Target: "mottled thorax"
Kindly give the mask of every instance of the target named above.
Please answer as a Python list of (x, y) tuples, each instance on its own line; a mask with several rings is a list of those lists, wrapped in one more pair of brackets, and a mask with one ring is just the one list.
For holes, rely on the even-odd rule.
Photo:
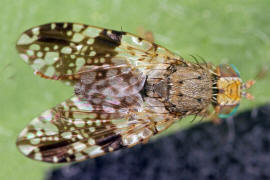
[[(159, 99), (163, 102), (166, 108), (169, 112), (181, 115), (196, 114), (202, 111), (210, 104), (212, 96), (212, 86), (211, 73), (207, 70), (201, 66), (197, 65), (171, 65), (165, 70), (159, 70), (159, 74), (158, 79), (148, 78), (146, 82), (145, 89), (146, 95)], [(157, 77), (157, 70), (150, 72), (150, 76), (155, 73), (155, 77)]]

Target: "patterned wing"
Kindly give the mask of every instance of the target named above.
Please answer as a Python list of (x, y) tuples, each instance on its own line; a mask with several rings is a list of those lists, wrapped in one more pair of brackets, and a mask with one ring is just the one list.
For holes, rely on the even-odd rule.
[(97, 27), (74, 23), (50, 23), (29, 29), (22, 34), (17, 43), (17, 49), (20, 55), (27, 63), (33, 67), (37, 74), (44, 78), (64, 80), (72, 82), (80, 77), (82, 67), (88, 66), (88, 71), (92, 67), (105, 65), (114, 66), (126, 64), (133, 68), (140, 69), (143, 73), (157, 64), (176, 63), (183, 63), (183, 60), (164, 48), (130, 33), (99, 28)]
[(104, 66), (84, 67), (81, 74), (80, 80), (75, 86), (75, 94), (88, 100), (89, 102), (94, 100), (96, 96), (100, 96), (119, 97), (127, 96), (135, 94), (142, 90), (146, 79), (146, 75), (136, 69), (132, 70), (129, 66), (125, 65), (112, 66), (108, 66), (102, 65)]
[(139, 95), (134, 95), (129, 97), (117, 98), (105, 98), (98, 104), (91, 104), (87, 101), (82, 100), (75, 96), (55, 107), (43, 113), (37, 118), (36, 118), (22, 131), (17, 140), (17, 145), (20, 151), (25, 155), (33, 159), (46, 162), (55, 163), (79, 161), (100, 156), (108, 152), (114, 151), (121, 148), (130, 147), (142, 142), (146, 142), (149, 138), (158, 132), (162, 131), (172, 124), (172, 119), (167, 113), (163, 113), (158, 109), (159, 113), (150, 112), (146, 113), (147, 109)]

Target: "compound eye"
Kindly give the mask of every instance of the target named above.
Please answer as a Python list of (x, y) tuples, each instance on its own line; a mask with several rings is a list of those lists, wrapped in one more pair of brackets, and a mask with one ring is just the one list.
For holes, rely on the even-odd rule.
[(240, 73), (236, 66), (232, 64), (230, 64), (230, 65), (238, 76), (239, 77), (240, 77)]
[(230, 105), (221, 106), (220, 109), (218, 117), (221, 118), (227, 118), (232, 116), (237, 112), (239, 105), (239, 104), (235, 105), (232, 106)]
[(223, 64), (219, 65), (217, 69), (221, 77), (240, 77), (240, 73), (236, 67), (232, 64), (230, 65), (226, 64)]

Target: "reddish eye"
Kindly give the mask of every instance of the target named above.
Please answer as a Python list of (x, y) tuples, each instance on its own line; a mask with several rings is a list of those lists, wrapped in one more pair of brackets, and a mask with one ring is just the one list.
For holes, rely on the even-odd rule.
[(239, 104), (232, 106), (221, 106), (220, 108), (220, 112), (218, 116), (220, 118), (226, 118), (230, 117), (235, 114), (239, 106)]
[(240, 74), (237, 68), (232, 64), (230, 65), (226, 64), (222, 64), (218, 66), (219, 72), (221, 77), (240, 77)]

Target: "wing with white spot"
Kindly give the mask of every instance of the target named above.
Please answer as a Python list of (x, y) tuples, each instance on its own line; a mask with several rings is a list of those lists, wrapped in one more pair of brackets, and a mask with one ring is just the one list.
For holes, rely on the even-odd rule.
[(24, 60), (35, 69), (36, 73), (42, 77), (52, 79), (74, 81), (80, 77), (80, 70), (85, 66), (98, 66), (107, 65), (112, 66), (126, 64), (133, 68), (140, 69), (142, 72), (152, 68), (156, 64), (160, 64), (183, 63), (183, 60), (166, 49), (152, 42), (150, 42), (135, 35), (126, 32), (110, 30), (82, 24), (72, 23), (49, 23), (32, 28), (24, 32), (19, 39), (16, 46), (19, 53)]
[(77, 82), (75, 86), (75, 94), (85, 99), (89, 102), (94, 104), (97, 98), (101, 99), (102, 96), (116, 97), (120, 97), (132, 95), (138, 93), (143, 89), (146, 79), (146, 75), (136, 69), (132, 70), (129, 66), (125, 65), (109, 66), (102, 65), (104, 66), (94, 66), (90, 67), (88, 66), (83, 68), (81, 71), (80, 81)]
[(30, 158), (41, 161), (55, 163), (79, 161), (100, 156), (108, 152), (114, 151), (126, 147), (130, 147), (142, 142), (146, 142), (153, 135), (167, 128), (173, 121), (169, 114), (160, 112), (158, 113), (145, 112), (148, 108), (144, 104), (140, 96), (134, 95), (133, 96), (118, 98), (105, 98), (102, 102), (97, 105), (91, 104), (87, 101), (81, 100), (76, 96), (69, 99), (57, 106), (43, 113), (32, 121), (21, 133), (17, 140), (17, 146), (22, 153)]

